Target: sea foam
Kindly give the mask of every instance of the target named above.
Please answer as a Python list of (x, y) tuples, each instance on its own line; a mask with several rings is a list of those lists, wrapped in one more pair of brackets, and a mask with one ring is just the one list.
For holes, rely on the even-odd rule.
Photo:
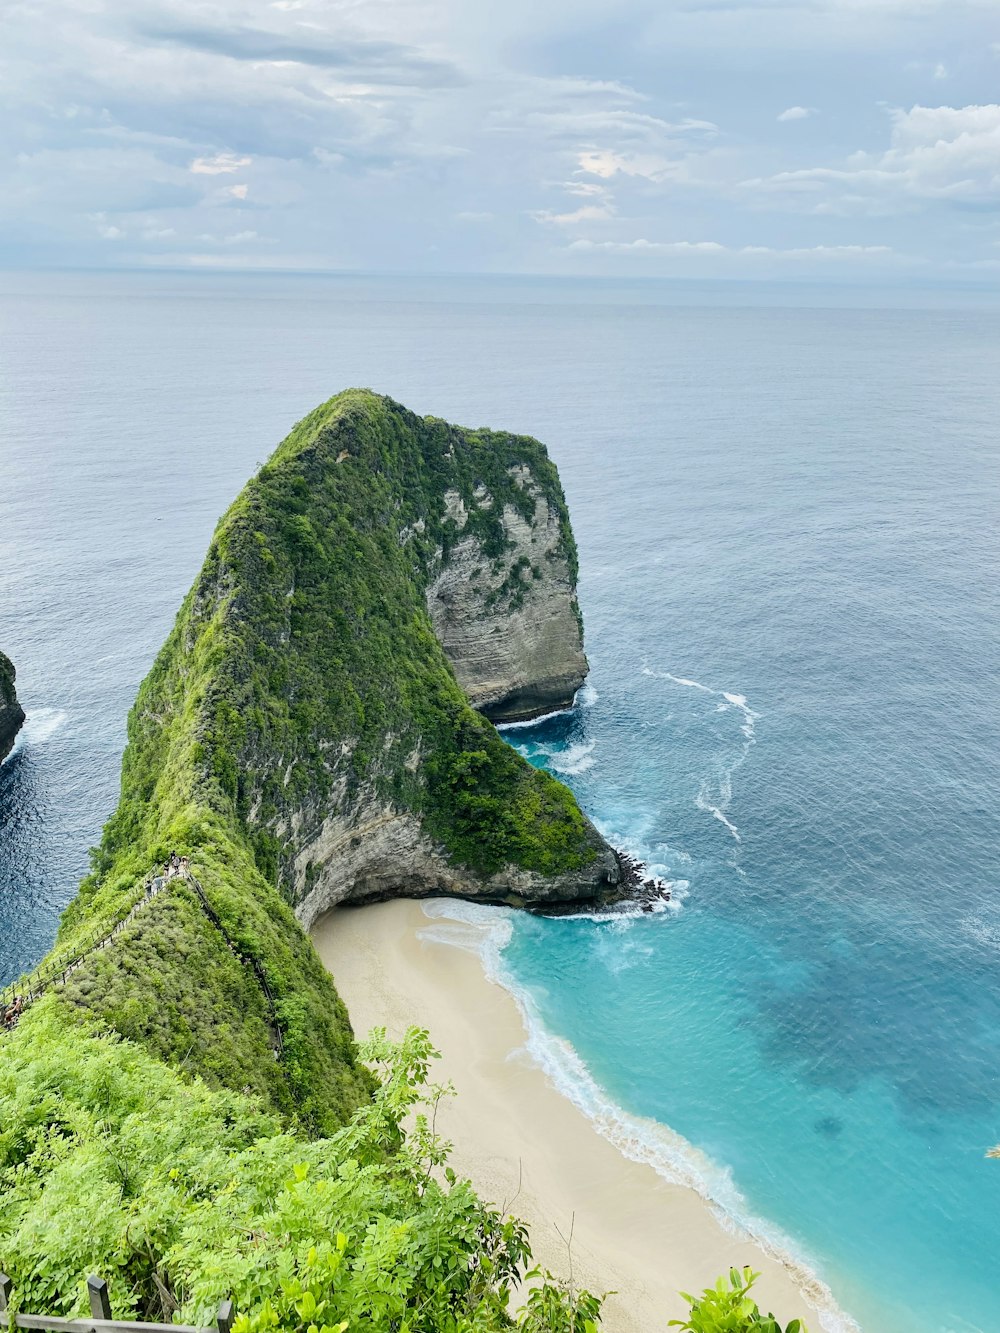
[(68, 715), (64, 710), (49, 708), (41, 708), (28, 711), (23, 725), (7, 758), (27, 748), (34, 748), (50, 740), (66, 723)]
[[(448, 899), (430, 899), (420, 905), (432, 924), (419, 931), (420, 937), (478, 954), (488, 979), (508, 991), (518, 1007), (527, 1035), (523, 1051), (545, 1074), (551, 1085), (589, 1119), (596, 1130), (628, 1160), (652, 1167), (665, 1181), (692, 1189), (708, 1203), (720, 1224), (733, 1236), (751, 1240), (785, 1268), (816, 1312), (824, 1333), (861, 1333), (858, 1323), (838, 1306), (829, 1288), (816, 1273), (812, 1262), (790, 1238), (774, 1225), (753, 1215), (729, 1171), (665, 1124), (625, 1112), (597, 1082), (571, 1043), (547, 1030), (531, 992), (519, 985), (502, 958), (513, 935), (513, 910)], [(621, 931), (631, 924), (619, 918), (591, 916), (587, 918), (606, 930)]]
[(747, 760), (751, 747), (757, 743), (755, 725), (761, 715), (751, 708), (745, 695), (734, 691), (720, 690), (701, 682), (666, 671), (659, 672), (647, 666), (642, 668), (642, 674), (651, 678), (663, 680), (713, 696), (719, 700), (715, 710), (718, 714), (735, 707), (742, 715), (740, 730), (743, 739), (738, 752), (729, 762), (720, 761), (716, 780), (717, 792), (713, 792), (710, 780), (702, 780), (694, 803), (697, 808), (710, 814), (724, 826), (736, 842), (742, 842), (740, 831), (727, 814), (732, 797), (734, 775)]

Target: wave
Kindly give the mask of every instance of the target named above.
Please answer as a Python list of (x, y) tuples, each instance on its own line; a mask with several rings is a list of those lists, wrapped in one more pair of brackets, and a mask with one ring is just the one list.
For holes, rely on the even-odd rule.
[(557, 718), (567, 716), (573, 712), (574, 705), (569, 708), (559, 709), (527, 720), (510, 722), (503, 722), (495, 724), (498, 731), (516, 730), (536, 727)]
[(978, 943), (992, 949), (1000, 949), (1000, 924), (988, 922), (981, 916), (970, 916), (962, 919), (960, 923), (960, 928)]
[(34, 748), (50, 740), (65, 724), (69, 715), (63, 710), (51, 708), (30, 709), (26, 714), (24, 723), (15, 741), (8, 758), (26, 748)]
[(570, 707), (558, 709), (528, 720), (502, 723), (496, 723), (497, 731), (503, 731), (533, 728), (558, 718), (569, 716), (578, 710), (592, 707), (600, 697), (597, 690), (591, 684), (587, 683), (578, 690)]
[(739, 754), (727, 765), (721, 765), (717, 777), (718, 792), (713, 800), (708, 780), (701, 783), (695, 802), (697, 808), (710, 814), (724, 826), (737, 843), (742, 841), (740, 832), (727, 813), (732, 799), (733, 777), (746, 761), (752, 746), (756, 744), (755, 725), (761, 715), (751, 708), (745, 695), (733, 691), (721, 690), (689, 678), (678, 676), (670, 672), (659, 672), (647, 667), (642, 667), (642, 674), (655, 679), (660, 679), (713, 696), (720, 700), (716, 707), (716, 712), (725, 712), (734, 707), (743, 715), (740, 730), (743, 740)]
[(594, 766), (595, 761), (592, 754), (596, 744), (595, 739), (590, 741), (574, 743), (563, 749), (556, 747), (539, 747), (542, 752), (546, 754), (553, 769), (562, 774), (572, 776), (579, 774)]
[[(419, 931), (421, 937), (478, 954), (488, 979), (508, 991), (518, 1007), (527, 1035), (524, 1049), (545, 1074), (551, 1085), (589, 1119), (596, 1130), (628, 1160), (651, 1167), (666, 1181), (691, 1188), (708, 1203), (717, 1219), (734, 1237), (751, 1240), (786, 1269), (817, 1313), (824, 1333), (862, 1333), (857, 1323), (838, 1306), (829, 1288), (816, 1273), (812, 1263), (779, 1228), (753, 1215), (729, 1171), (668, 1126), (624, 1111), (596, 1081), (572, 1044), (547, 1030), (531, 993), (516, 983), (502, 956), (513, 935), (513, 910), (447, 899), (430, 899), (421, 904), (423, 912), (434, 924)], [(598, 924), (618, 931), (628, 926), (621, 918), (586, 917)]]
[(723, 824), (737, 842), (742, 842), (741, 836), (737, 828), (726, 816), (722, 807), (711, 803), (707, 797), (707, 785), (703, 783), (695, 800), (696, 807), (710, 814)]

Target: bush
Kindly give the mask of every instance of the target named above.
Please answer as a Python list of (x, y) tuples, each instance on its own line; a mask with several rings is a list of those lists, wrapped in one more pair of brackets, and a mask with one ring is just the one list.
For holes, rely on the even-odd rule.
[[(742, 1270), (730, 1269), (728, 1284), (724, 1277), (719, 1278), (714, 1287), (704, 1289), (700, 1298), (681, 1293), (692, 1306), (687, 1320), (670, 1320), (670, 1326), (678, 1327), (688, 1333), (783, 1333), (781, 1325), (772, 1314), (762, 1315), (749, 1293), (759, 1275), (746, 1266)], [(784, 1333), (808, 1333), (800, 1321), (794, 1318), (787, 1326)]]
[(471, 1186), (448, 1167), (449, 1146), (433, 1130), (433, 1109), (446, 1090), (427, 1083), (434, 1052), (426, 1033), (412, 1028), (397, 1046), (376, 1030), (360, 1053), (382, 1075), (377, 1094), (343, 1129), (326, 1139), (308, 1141), (287, 1131), (252, 1098), (185, 1080), (132, 1043), (105, 1036), (67, 1033), (52, 1003), (43, 1000), (22, 1022), (28, 1041), (0, 1038), (0, 1267), (11, 1276), (18, 1306), (63, 1317), (87, 1314), (86, 1274), (97, 1271), (108, 1279), (114, 1317), (177, 1318), (186, 1323), (211, 1324), (220, 1299), (232, 1296), (239, 1314), (233, 1333), (338, 1333), (361, 1326), (412, 1333), (487, 1333), (512, 1328), (511, 1296), (528, 1273), (537, 1281), (517, 1322), (525, 1333), (593, 1333), (601, 1302), (586, 1292), (576, 1294), (533, 1268), (525, 1226), (479, 1201)]

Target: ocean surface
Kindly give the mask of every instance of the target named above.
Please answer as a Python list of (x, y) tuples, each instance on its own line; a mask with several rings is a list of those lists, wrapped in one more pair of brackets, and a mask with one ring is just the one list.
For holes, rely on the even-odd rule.
[(603, 922), (490, 913), (493, 963), (530, 1014), (533, 1050), (626, 1151), (646, 1156), (809, 1265), (866, 1333), (996, 1333), (1000, 1328), (1000, 1166), (983, 1155), (1000, 1137), (1000, 527), (1000, 305), (993, 294), (622, 283), (59, 274), (0, 276), (0, 645), (15, 661), (29, 723), (0, 776), (0, 984), (44, 953), (116, 798), (127, 711), (230, 498), (300, 416), (343, 386), (367, 384), (427, 413), (534, 434), (546, 442), (561, 471), (581, 553), (580, 589), (592, 674), (572, 713), (505, 734), (527, 757), (567, 780), (604, 831), (674, 885), (669, 912)]

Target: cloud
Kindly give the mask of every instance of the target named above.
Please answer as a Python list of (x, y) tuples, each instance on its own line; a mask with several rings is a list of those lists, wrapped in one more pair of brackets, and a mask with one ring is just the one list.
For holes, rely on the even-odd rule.
[(235, 61), (297, 64), (362, 73), (382, 83), (439, 87), (453, 87), (464, 82), (465, 78), (454, 63), (429, 57), (410, 47), (391, 41), (370, 39), (325, 31), (321, 28), (296, 28), (292, 32), (266, 29), (236, 23), (217, 26), (205, 24), (171, 24), (167, 14), (160, 21), (139, 25), (138, 32), (142, 37), (155, 43), (166, 43), (209, 55), (221, 56)]
[[(267, 249), (267, 266), (563, 272), (569, 260), (587, 271), (631, 263), (624, 255), (749, 266), (798, 254), (852, 254), (851, 245), (931, 256), (938, 267), (996, 257), (989, 213), (1000, 201), (996, 108), (978, 105), (984, 59), (992, 69), (990, 5), (961, 0), (552, 0), (509, 0), (490, 11), (460, 0), (233, 0), (11, 0), (0, 46), (0, 87), (6, 154), (0, 155), (0, 263), (128, 263), (229, 264)], [(950, 108), (899, 102), (914, 85), (932, 89), (938, 63), (947, 73)], [(876, 110), (883, 98), (910, 110)], [(806, 91), (824, 110), (798, 103)], [(226, 242), (252, 226), (258, 236)], [(763, 241), (756, 260), (746, 237)], [(788, 128), (808, 118), (807, 135)], [(846, 156), (844, 134), (859, 151)]]
[(607, 221), (615, 217), (615, 210), (610, 203), (583, 205), (575, 210), (563, 213), (556, 213), (546, 210), (536, 210), (531, 214), (537, 221), (562, 227), (575, 226), (588, 222), (600, 222)]
[(714, 241), (653, 241), (643, 238), (626, 241), (607, 240), (597, 241), (582, 238), (569, 243), (570, 251), (644, 256), (689, 257), (712, 257), (716, 258), (841, 261), (876, 258), (885, 260), (895, 254), (890, 246), (854, 244), (780, 248), (760, 245), (731, 246)]
[(252, 159), (248, 156), (238, 156), (232, 153), (222, 152), (210, 157), (199, 157), (194, 159), (190, 166), (190, 171), (194, 174), (216, 175), (234, 173), (252, 164)]
[(586, 149), (578, 154), (578, 172), (609, 180), (618, 175), (641, 177), (654, 181), (663, 179), (670, 171), (673, 164), (670, 159), (654, 154), (624, 154), (608, 149)]
[(742, 182), (744, 189), (804, 203), (813, 211), (829, 211), (839, 198), (846, 211), (887, 211), (912, 205), (914, 201), (954, 202), (1000, 201), (1000, 105), (990, 104), (957, 108), (914, 106), (909, 111), (891, 110), (891, 146), (882, 153), (856, 152), (843, 167), (815, 167), (783, 172)]

